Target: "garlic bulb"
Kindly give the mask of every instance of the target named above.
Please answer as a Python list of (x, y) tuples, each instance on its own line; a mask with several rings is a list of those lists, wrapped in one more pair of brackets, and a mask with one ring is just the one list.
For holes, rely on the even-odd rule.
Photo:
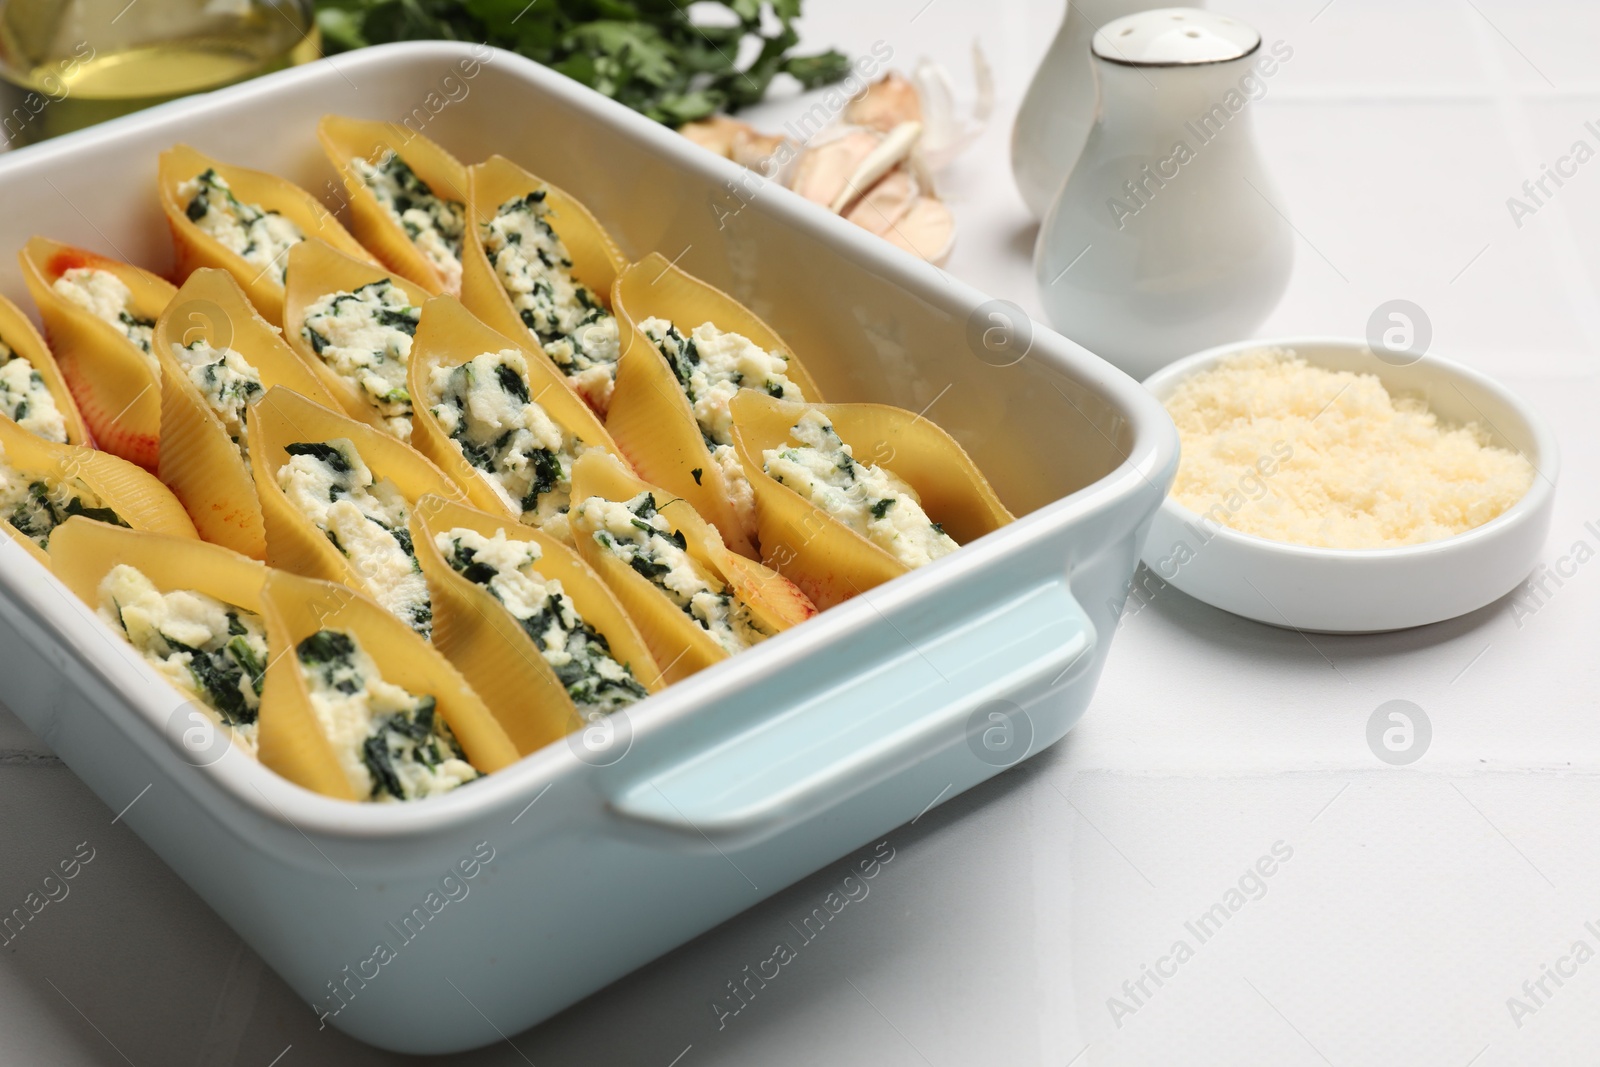
[(956, 222), (937, 194), (933, 174), (953, 161), (981, 135), (994, 109), (993, 76), (980, 48), (973, 43), (975, 101), (964, 110), (947, 69), (925, 58), (919, 60), (910, 78), (892, 70), (849, 100), (838, 120), (801, 144), (783, 135), (766, 135), (735, 119), (720, 115), (686, 125), (680, 132), (706, 148), (751, 169), (931, 263), (944, 264), (953, 248)]

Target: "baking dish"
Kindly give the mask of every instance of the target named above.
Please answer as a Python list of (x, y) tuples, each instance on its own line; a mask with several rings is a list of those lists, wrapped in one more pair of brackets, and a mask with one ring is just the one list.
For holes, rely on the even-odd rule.
[[(0, 545), (0, 697), (280, 974), (326, 1023), (381, 1047), (415, 1053), (460, 1051), (523, 1029), (866, 842), (1060, 739), (1086, 709), (1144, 537), (1177, 467), (1176, 432), (1157, 402), (1112, 366), (931, 267), (620, 107), (525, 59), (476, 46), (433, 42), (377, 47), (146, 112), (0, 159), (10, 247), (38, 231), (164, 271), (171, 255), (154, 189), (157, 153), (179, 140), (219, 158), (289, 176), (337, 207), (340, 186), (317, 146), (313, 126), (324, 112), (405, 120), (466, 160), (498, 152), (583, 197), (634, 259), (656, 250), (750, 304), (804, 356), (827, 396), (924, 409), (968, 448), (1019, 521), (673, 687), (611, 720), (438, 801), (382, 808), (329, 801), (282, 781), (239, 752), (185, 748), (186, 708), (152, 670), (13, 544)], [(23, 287), (8, 256), (0, 284), (15, 299)]]

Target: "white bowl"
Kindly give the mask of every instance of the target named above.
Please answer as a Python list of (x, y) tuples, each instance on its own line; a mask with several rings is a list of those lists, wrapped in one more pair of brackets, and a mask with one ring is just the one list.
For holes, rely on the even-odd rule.
[(1390, 549), (1346, 550), (1304, 546), (1248, 535), (1207, 520), (1168, 496), (1156, 516), (1141, 559), (1164, 581), (1211, 605), (1257, 621), (1307, 631), (1355, 633), (1402, 629), (1447, 620), (1483, 607), (1513, 590), (1531, 571), (1542, 554), (1550, 522), (1559, 465), (1557, 440), (1542, 419), (1522, 400), (1485, 375), (1431, 354), (1402, 367), (1379, 360), (1364, 341), (1319, 336), (1233, 343), (1209, 349), (1174, 363), (1145, 380), (1145, 387), (1164, 403), (1182, 381), (1233, 354), (1263, 347), (1290, 349), (1313, 365), (1335, 370), (1375, 374), (1392, 394), (1421, 395), (1441, 419), (1456, 423), (1476, 422), (1488, 429), (1495, 444), (1520, 452), (1537, 470), (1531, 487), (1521, 500), (1491, 521), (1463, 534), (1437, 541)]

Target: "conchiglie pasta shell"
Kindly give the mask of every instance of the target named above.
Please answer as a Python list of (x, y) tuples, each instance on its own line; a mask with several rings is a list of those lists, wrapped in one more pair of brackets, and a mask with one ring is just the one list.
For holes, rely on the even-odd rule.
[(723, 548), (719, 557), (724, 578), (746, 604), (755, 618), (769, 631), (779, 632), (817, 615), (818, 608), (797, 585), (771, 567)]
[(161, 430), (159, 475), (188, 511), (203, 539), (259, 560), (265, 559), (265, 531), (253, 476), (223, 424), (171, 350), (201, 338), (216, 349), (231, 348), (254, 368), (264, 388), (282, 385), (327, 408), (338, 406), (314, 373), (285, 343), (279, 333), (257, 313), (229, 272), (204, 267), (192, 273), (155, 325), (153, 347), (161, 368)]
[(260, 614), (262, 586), (267, 572), (263, 564), (218, 545), (199, 543), (192, 539), (129, 530), (75, 516), (52, 532), (49, 554), (55, 576), (92, 609), (100, 606), (100, 584), (114, 567), (125, 564), (139, 570), (161, 591), (194, 590), (252, 613)]
[(542, 552), (536, 568), (544, 578), (558, 580), (578, 614), (605, 638), (613, 655), (652, 693), (662, 687), (659, 673), (644, 641), (611, 592), (572, 549), (543, 533), (492, 514), (426, 496), (411, 514), (411, 531), (434, 605), (433, 644), (453, 662), (483, 699), (523, 754), (530, 753), (580, 727), (583, 723), (556, 674), (522, 626), (488, 590), (455, 572), (435, 545), (434, 536), (464, 527), (489, 538), (501, 530), (509, 540), (535, 543)]
[(628, 261), (606, 231), (584, 205), (563, 190), (531, 174), (504, 157), (496, 155), (468, 169), (469, 192), (466, 237), (463, 250), (462, 301), (468, 309), (495, 331), (515, 338), (544, 355), (537, 338), (526, 327), (490, 263), (483, 245), (482, 228), (494, 219), (501, 205), (538, 189), (545, 189), (551, 227), (566, 247), (573, 264), (572, 275), (590, 289), (601, 302), (608, 304), (615, 278)]
[(59, 366), (44, 340), (26, 315), (11, 301), (0, 295), (0, 341), (10, 348), (15, 356), (26, 359), (43, 381), (63, 419), (67, 445), (93, 445), (92, 438)]
[[(745, 390), (732, 400), (734, 442), (755, 494), (760, 541), (765, 559), (797, 584), (820, 607), (827, 608), (906, 572), (906, 565), (765, 473), (763, 451), (793, 444), (788, 432), (809, 407)], [(810, 405), (826, 416), (859, 462), (883, 467), (910, 483), (931, 520), (940, 524), (955, 541), (964, 544), (1014, 520), (980, 471), (956, 441), (932, 422), (904, 409), (874, 404)]]
[(64, 456), (63, 473), (81, 481), (133, 529), (198, 540), (198, 533), (186, 511), (168, 488), (142, 468), (105, 453), (85, 448), (73, 448)]
[(620, 322), (622, 352), (606, 426), (640, 475), (688, 499), (718, 529), (729, 548), (751, 557), (756, 553), (730, 500), (730, 492), (720, 468), (713, 462), (690, 404), (669, 363), (638, 323), (655, 316), (670, 321), (685, 335), (708, 321), (724, 332), (738, 333), (764, 349), (788, 356), (788, 375), (808, 402), (820, 402), (820, 392), (804, 366), (768, 325), (729, 295), (678, 269), (656, 252), (619, 274), (613, 293), (613, 305)]
[(351, 233), (389, 269), (434, 294), (451, 291), (446, 281), (350, 166), (355, 157), (374, 165), (393, 152), (440, 198), (465, 204), (469, 195), (466, 168), (440, 145), (398, 124), (328, 115), (319, 122), (316, 132), (329, 161), (342, 178), (349, 197)]
[(376, 603), (339, 585), (275, 571), (269, 573), (264, 587), (263, 606), (270, 646), (282, 650), (268, 668), (258, 723), (258, 752), (261, 763), (300, 786), (337, 799), (360, 801), (317, 718), (295, 650), (300, 641), (325, 628), (349, 633), (372, 659), (384, 680), (420, 696), (434, 696), (438, 713), (454, 733), (472, 766), (489, 774), (516, 762), (518, 751), (488, 709), (441, 653)]
[[(0, 415), (0, 463), (30, 482), (39, 479), (57, 480), (61, 477), (64, 447), (40, 440), (40, 444), (47, 447), (32, 448), (21, 439), (34, 436), (9, 419)], [(39, 563), (48, 569), (51, 565), (49, 557), (33, 540), (20, 532), (8, 521), (0, 519), (0, 533), (20, 546)]]
[[(427, 581), (434, 614), (432, 641), (474, 687), (522, 755), (530, 753), (569, 733), (577, 724), (577, 711), (554, 671), (509, 612), (487, 590), (456, 574), (434, 544), (432, 534), (464, 525), (478, 530), (478, 523), (457, 517), (436, 530), (428, 521), (444, 505), (440, 498), (429, 496), (411, 514), (410, 527), (418, 559)], [(471, 509), (460, 509), (468, 515), (489, 518), (487, 536), (492, 536), (492, 529), (506, 529), (508, 538), (516, 535), (517, 524)]]
[(576, 505), (592, 496), (623, 503), (644, 492), (651, 492), (670, 528), (683, 535), (688, 554), (727, 584), (765, 627), (776, 633), (815, 613), (815, 609), (790, 582), (774, 571), (727, 550), (714, 526), (704, 520), (686, 501), (631, 474), (617, 458), (599, 453), (587, 453), (574, 464), (572, 525), (579, 556), (601, 576), (639, 628), (668, 682), (678, 681), (726, 657), (729, 653), (653, 584), (594, 541), (594, 529), (580, 518)]
[(521, 352), (527, 365), (531, 398), (563, 429), (577, 436), (584, 444), (619, 456), (621, 452), (593, 411), (566, 386), (563, 376), (540, 354), (529, 348), (525, 329), (515, 340), (490, 329), (451, 297), (437, 297), (425, 305), (412, 348), (408, 370), (408, 387), (414, 402), (412, 446), (441, 468), (465, 493), (475, 508), (516, 519), (522, 514), (516, 503), (507, 499), (484, 472), (472, 466), (430, 410), (436, 399), (430, 385), (434, 368), (453, 368), (484, 354), (512, 349)]
[(68, 270), (85, 267), (115, 274), (130, 290), (129, 310), (138, 317), (156, 320), (177, 290), (166, 281), (137, 267), (36, 236), (28, 241), (19, 254), (23, 279), (40, 312), (46, 334), (62, 375), (97, 447), (152, 471), (157, 467), (160, 416), (159, 386), (151, 359), (115, 327), (58, 294), (51, 286)]
[[(110, 508), (133, 529), (195, 540), (195, 527), (177, 499), (155, 477), (132, 463), (93, 449), (44, 441), (9, 419), (0, 417), (0, 454), (5, 465), (31, 480), (41, 479), (50, 483), (77, 480), (97, 498), (98, 505)], [(0, 531), (22, 545), (34, 558), (48, 566), (48, 559), (36, 545), (7, 522), (0, 521)]]
[(351, 440), (376, 479), (389, 479), (410, 504), (431, 493), (459, 502), (465, 502), (459, 490), (424, 457), (388, 434), (316, 404), (281, 386), (271, 389), (248, 409), (248, 433), (251, 467), (261, 505), (266, 533), (266, 561), (272, 566), (310, 577), (344, 584), (356, 589), (366, 589), (365, 578), (319, 529), (291, 503), (278, 482), (278, 470), (288, 462), (287, 445), (299, 442), (323, 443), (343, 438)]
[[(97, 613), (101, 604), (100, 587), (109, 572), (118, 565), (133, 566), (161, 592), (194, 591), (258, 616), (262, 610), (261, 592), (267, 569), (262, 564), (223, 547), (186, 539), (129, 530), (75, 516), (51, 533), (49, 555), (55, 576)], [(206, 710), (220, 729), (232, 732), (210, 708)], [(268, 642), (266, 662), (270, 663), (278, 651)], [(119, 627), (111, 627), (121, 637), (126, 638)], [(253, 754), (253, 743), (244, 747)]]
[(313, 371), (347, 415), (386, 432), (384, 419), (356, 385), (333, 371), (317, 354), (303, 332), (308, 306), (332, 293), (349, 292), (378, 281), (388, 280), (405, 293), (410, 304), (419, 308), (430, 299), (429, 291), (405, 278), (394, 275), (365, 260), (353, 258), (321, 241), (309, 240), (295, 246), (289, 253), (284, 306), (284, 339)]
[(278, 213), (296, 225), (309, 238), (319, 238), (347, 254), (370, 261), (370, 255), (310, 193), (273, 174), (222, 164), (186, 145), (177, 145), (161, 154), (158, 169), (159, 197), (171, 231), (175, 252), (174, 278), (184, 279), (195, 270), (204, 267), (223, 268), (233, 274), (263, 316), (276, 325), (283, 321), (284, 289), (273, 272), (252, 265), (199, 228), (186, 214), (187, 204), (177, 191), (181, 185), (211, 168), (230, 185), (236, 200)]

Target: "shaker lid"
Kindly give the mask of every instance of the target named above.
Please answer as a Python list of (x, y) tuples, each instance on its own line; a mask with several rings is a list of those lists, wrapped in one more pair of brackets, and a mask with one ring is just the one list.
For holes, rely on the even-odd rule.
[(1097, 57), (1117, 64), (1146, 67), (1187, 66), (1226, 62), (1247, 56), (1259, 48), (1262, 39), (1255, 29), (1235, 19), (1212, 12), (1191, 8), (1162, 8), (1128, 15), (1105, 24), (1094, 36), (1091, 49)]

